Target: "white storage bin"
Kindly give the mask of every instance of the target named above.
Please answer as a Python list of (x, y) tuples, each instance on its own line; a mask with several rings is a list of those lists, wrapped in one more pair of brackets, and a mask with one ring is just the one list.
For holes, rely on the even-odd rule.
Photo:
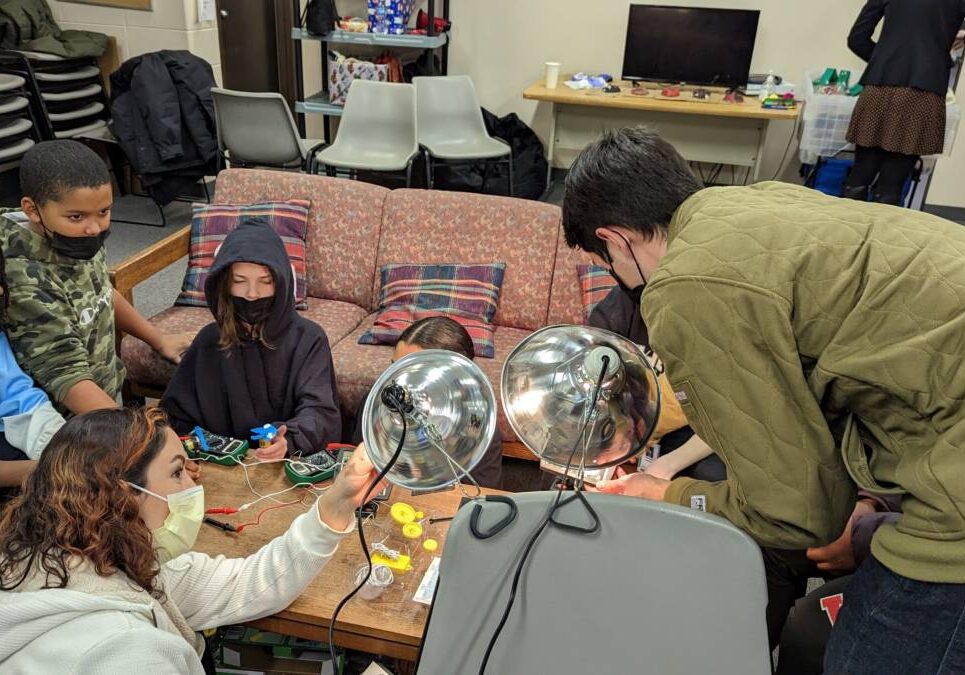
[[(858, 98), (841, 95), (827, 95), (814, 92), (812, 83), (817, 77), (813, 72), (806, 72), (801, 88), (804, 102), (800, 143), (800, 154), (802, 163), (813, 163), (815, 156), (832, 156), (844, 150), (852, 150), (853, 146), (849, 144), (846, 137), (852, 115)], [(942, 156), (950, 156), (953, 149), (961, 119), (961, 109), (954, 97), (950, 97), (946, 109), (946, 122), (945, 141)]]

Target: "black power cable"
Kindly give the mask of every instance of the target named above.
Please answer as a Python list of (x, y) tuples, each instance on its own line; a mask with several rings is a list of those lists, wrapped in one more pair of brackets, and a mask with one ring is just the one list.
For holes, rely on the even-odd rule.
[(406, 413), (412, 410), (411, 402), (407, 402), (404, 390), (397, 385), (392, 384), (384, 388), (381, 393), (381, 402), (400, 415), (402, 422), (402, 432), (396, 450), (385, 467), (379, 474), (367, 491), (361, 505), (356, 511), (357, 528), (361, 547), (367, 564), (367, 571), (363, 579), (358, 583), (354, 589), (341, 600), (334, 610), (328, 632), (328, 645), (333, 667), (337, 669), (337, 656), (334, 644), (334, 637), (337, 618), (343, 608), (359, 591), (368, 581), (373, 571), (373, 567), (363, 528), (363, 507), (368, 503), (374, 489), (378, 486), (395, 464), (400, 456), (404, 445), (407, 430)]
[[(556, 497), (542, 520), (527, 542), (513, 576), (509, 598), (500, 620), (487, 646), (479, 671), (479, 675), (484, 675), (493, 650), (508, 619), (515, 601), (524, 566), (536, 543), (547, 527), (552, 524), (565, 530), (585, 534), (592, 534), (599, 530), (600, 519), (583, 494), (581, 484), (577, 485), (573, 496), (561, 501), (565, 486), (565, 480), (560, 482)], [(557, 510), (577, 499), (581, 501), (592, 517), (593, 525), (586, 528), (560, 523), (553, 518)], [(602, 356), (603, 366), (593, 394), (590, 411), (585, 419), (571, 451), (564, 469), (564, 478), (568, 475), (573, 459), (586, 431), (597, 405), (610, 360), (609, 356)]]

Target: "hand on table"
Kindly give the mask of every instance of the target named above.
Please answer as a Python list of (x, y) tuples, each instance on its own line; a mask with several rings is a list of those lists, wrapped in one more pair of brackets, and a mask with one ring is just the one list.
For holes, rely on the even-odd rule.
[(614, 480), (600, 482), (596, 486), (599, 492), (613, 494), (620, 494), (658, 501), (662, 501), (670, 482), (645, 473), (633, 473)]
[(666, 462), (662, 462), (658, 459), (645, 469), (645, 474), (663, 480), (668, 481), (673, 479), (677, 473), (675, 469)]
[(255, 451), (256, 458), (261, 461), (265, 461), (282, 459), (287, 456), (288, 448), (288, 444), (285, 435), (287, 431), (287, 426), (281, 425), (278, 429), (275, 437), (271, 445), (263, 448), (257, 448)]

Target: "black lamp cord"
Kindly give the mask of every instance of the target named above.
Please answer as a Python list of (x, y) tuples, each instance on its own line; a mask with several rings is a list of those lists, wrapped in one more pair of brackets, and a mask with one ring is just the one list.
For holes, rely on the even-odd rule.
[[(573, 495), (565, 500), (561, 499), (566, 484), (565, 480), (560, 482), (556, 497), (542, 520), (527, 542), (515, 570), (508, 600), (500, 620), (487, 646), (479, 671), (479, 675), (484, 675), (493, 650), (513, 608), (525, 563), (543, 532), (552, 524), (565, 530), (582, 534), (592, 534), (599, 530), (600, 519), (583, 494), (581, 487), (577, 487)], [(565, 524), (553, 519), (557, 510), (577, 499), (581, 501), (593, 520), (593, 525), (589, 527), (582, 527)], [(571, 451), (564, 469), (564, 478), (567, 476), (577, 449), (583, 440), (589, 423), (596, 408), (602, 388), (603, 381), (608, 371), (609, 357), (603, 356), (603, 366), (593, 394), (590, 412), (585, 419)]]
[(344, 607), (370, 579), (373, 569), (370, 552), (365, 537), (363, 527), (363, 508), (370, 498), (374, 489), (385, 477), (395, 464), (400, 456), (404, 445), (407, 430), (406, 411), (411, 409), (411, 405), (407, 405), (400, 389), (395, 389), (391, 385), (384, 389), (381, 396), (383, 404), (399, 414), (402, 421), (402, 433), (395, 451), (389, 461), (373, 482), (366, 493), (361, 505), (356, 511), (356, 521), (359, 540), (367, 565), (367, 571), (364, 577), (351, 592), (344, 597), (335, 608), (328, 631), (328, 645), (333, 668), (338, 671), (337, 655), (334, 643), (336, 621), (339, 614)]

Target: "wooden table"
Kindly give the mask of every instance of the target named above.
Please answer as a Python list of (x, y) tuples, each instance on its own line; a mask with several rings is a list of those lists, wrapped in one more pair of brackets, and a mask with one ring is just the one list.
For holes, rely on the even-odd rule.
[[(378, 599), (370, 602), (355, 597), (339, 614), (334, 643), (340, 646), (409, 661), (417, 659), (429, 607), (413, 601), (412, 597), (433, 556), (440, 556), (449, 522), (426, 525), (426, 535), (439, 541), (441, 547), (434, 553), (422, 552), (414, 561), (414, 569), (396, 577), (398, 581)], [(335, 606), (355, 585), (355, 571), (365, 562), (356, 532), (342, 541), (336, 554), (297, 600), (278, 614), (247, 624), (260, 629), (328, 643), (328, 629)], [(281, 502), (303, 497), (304, 503), (276, 509), (265, 513), (260, 524), (246, 528), (242, 534), (227, 533), (204, 524), (195, 549), (210, 555), (247, 556), (286, 530), (290, 523), (315, 501), (306, 490), (298, 489), (279, 496)], [(457, 487), (444, 492), (415, 497), (405, 490), (395, 486), (389, 501), (365, 527), (369, 547), (380, 538), (390, 522), (388, 504), (402, 500), (425, 512), (426, 517), (449, 517), (455, 515), (463, 494)], [(207, 508), (237, 507), (256, 498), (248, 488), (241, 468), (204, 464), (202, 476)], [(248, 470), (254, 488), (263, 495), (290, 487), (280, 463), (251, 466)], [(214, 515), (216, 519), (238, 524), (251, 520), (261, 507), (273, 504), (269, 499), (243, 513), (230, 516)], [(498, 490), (486, 490), (486, 494), (499, 494)]]
[[(754, 181), (759, 180), (761, 164), (771, 121), (796, 121), (800, 110), (779, 110), (763, 109), (756, 97), (746, 97), (743, 103), (723, 103), (724, 90), (712, 89), (710, 100), (695, 100), (692, 95), (693, 87), (684, 87), (679, 98), (665, 98), (660, 95), (661, 87), (647, 84), (648, 96), (640, 96), (630, 93), (634, 85), (626, 82), (616, 82), (622, 88), (619, 93), (605, 94), (600, 90), (573, 90), (565, 86), (563, 77), (556, 89), (547, 89), (541, 81), (523, 91), (523, 98), (548, 103), (552, 107), (547, 153), (550, 170), (557, 150), (560, 108), (568, 109), (574, 113), (574, 127), (583, 126), (588, 133), (599, 133), (599, 120), (579, 116), (579, 110), (611, 111), (617, 119), (626, 120), (627, 112), (636, 117), (646, 116), (646, 122), (657, 128), (687, 160), (749, 167)], [(633, 123), (632, 119), (621, 124)]]

